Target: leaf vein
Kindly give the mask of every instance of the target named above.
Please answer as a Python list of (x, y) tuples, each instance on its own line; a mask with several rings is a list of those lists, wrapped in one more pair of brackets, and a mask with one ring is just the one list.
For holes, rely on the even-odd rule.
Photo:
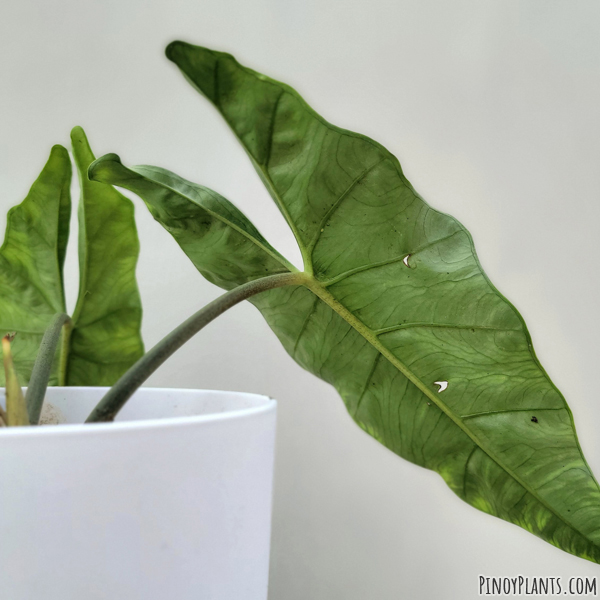
[(333, 215), (355, 187), (363, 181), (366, 176), (388, 158), (385, 156), (364, 170), (361, 174), (357, 176), (326, 212), (321, 222), (317, 228), (315, 237), (309, 244), (308, 248), (312, 257), (314, 249), (320, 238), (322, 230), (327, 224)]

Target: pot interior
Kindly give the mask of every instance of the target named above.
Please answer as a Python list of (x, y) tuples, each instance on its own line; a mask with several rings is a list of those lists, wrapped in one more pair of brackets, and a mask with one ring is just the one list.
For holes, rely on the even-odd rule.
[[(116, 417), (115, 422), (139, 421), (188, 417), (199, 417), (204, 420), (235, 418), (274, 408), (275, 401), (263, 395), (238, 392), (209, 390), (159, 388), (146, 388), (142, 387), (131, 398)], [(48, 387), (46, 399), (58, 413), (58, 419), (61, 424), (82, 424), (109, 388), (105, 387)], [(0, 392), (0, 403), (5, 407), (5, 392), (3, 388)]]

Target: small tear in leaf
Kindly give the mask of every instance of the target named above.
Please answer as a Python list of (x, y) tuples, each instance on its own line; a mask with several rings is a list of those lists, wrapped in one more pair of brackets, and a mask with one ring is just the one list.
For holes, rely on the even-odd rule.
[(408, 261), (411, 255), (409, 254), (405, 256), (402, 262), (403, 262), (403, 264), (409, 268), (410, 268)]
[(448, 381), (437, 381), (433, 383), (439, 386), (439, 390), (438, 388), (437, 392), (440, 393), (447, 389), (448, 385)]

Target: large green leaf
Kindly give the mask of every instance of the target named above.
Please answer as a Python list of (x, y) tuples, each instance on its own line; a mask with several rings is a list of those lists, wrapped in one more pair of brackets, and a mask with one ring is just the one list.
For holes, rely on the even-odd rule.
[[(76, 127), (72, 133), (73, 152), (80, 177), (81, 195), (79, 210), (80, 291), (73, 318), (73, 327), (61, 350), (61, 360), (54, 363), (50, 384), (81, 385), (106, 385), (114, 383), (144, 352), (140, 333), (141, 307), (135, 276), (135, 269), (139, 248), (131, 201), (107, 185), (87, 181), (87, 168), (94, 158), (82, 128)], [(24, 201), (9, 212), (5, 242), (0, 251), (0, 333), (17, 332), (13, 346), (15, 367), (21, 382), (28, 383), (44, 332), (56, 313), (66, 313), (62, 270), (69, 236), (71, 163), (66, 148), (55, 146), (46, 165)], [(4, 375), (0, 374), (0, 385), (4, 385)], [(64, 367), (59, 373), (59, 362)]]
[[(515, 523), (572, 554), (600, 563), (600, 490), (580, 450), (569, 408), (536, 359), (526, 327), (518, 311), (490, 284), (477, 259), (469, 233), (456, 220), (429, 207), (406, 180), (396, 158), (370, 138), (334, 127), (314, 112), (294, 90), (238, 64), (232, 56), (176, 41), (166, 52), (191, 82), (216, 106), (246, 149), (257, 170), (296, 236), (304, 258), (305, 284), (262, 293), (254, 301), (288, 351), (300, 365), (336, 387), (356, 422), (384, 445), (410, 461), (438, 472), (457, 495), (477, 508)], [(211, 263), (211, 280), (219, 283), (219, 261), (227, 263), (227, 287), (258, 275), (255, 260), (247, 272), (236, 247), (238, 236), (222, 231), (220, 244), (205, 243), (211, 226), (198, 211), (189, 183), (158, 170), (140, 167), (126, 172), (113, 156), (92, 165), (91, 176), (138, 192), (203, 273)], [(265, 275), (273, 272), (270, 257), (263, 249)], [(234, 281), (231, 277), (237, 264), (244, 269)]]
[(142, 313), (141, 302), (135, 276), (135, 271), (139, 250), (139, 245), (132, 202), (109, 185), (89, 181), (87, 174), (88, 167), (95, 159), (83, 130), (77, 126), (71, 133), (73, 152), (79, 175), (81, 194), (78, 213), (80, 278), (78, 299), (74, 313), (66, 380), (67, 385), (112, 385), (134, 363), (142, 356), (144, 351), (140, 332)]
[[(56, 313), (65, 312), (65, 304), (63, 284), (63, 267), (68, 237), (71, 206), (70, 194), (71, 166), (67, 150), (58, 144), (52, 148), (49, 159), (23, 202), (9, 210), (4, 244), (0, 250), (0, 335), (13, 331), (18, 333), (13, 344), (14, 364), (19, 379), (25, 384), (29, 379), (37, 351), (45, 330)], [(50, 382), (56, 385), (57, 379), (55, 368)], [(5, 384), (4, 374), (0, 372), (0, 386)]]

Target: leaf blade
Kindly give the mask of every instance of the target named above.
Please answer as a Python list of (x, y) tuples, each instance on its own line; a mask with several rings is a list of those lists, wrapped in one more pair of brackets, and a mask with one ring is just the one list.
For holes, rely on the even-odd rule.
[(76, 127), (71, 132), (73, 152), (79, 176), (81, 195), (78, 212), (79, 230), (80, 287), (74, 314), (65, 381), (66, 385), (111, 385), (144, 354), (141, 332), (142, 307), (135, 272), (139, 251), (139, 245), (131, 201), (106, 184), (88, 181), (87, 169), (95, 159), (83, 129)]
[(306, 287), (323, 302), (317, 303), (304, 292), (279, 290), (256, 302), (287, 349), (301, 365), (337, 387), (356, 423), (389, 448), (415, 463), (437, 471), (460, 497), (478, 508), (519, 525), (563, 549), (599, 563), (600, 559), (600, 489), (582, 454), (568, 406), (537, 360), (524, 322), (514, 307), (494, 288), (480, 266), (470, 234), (458, 221), (429, 207), (407, 181), (396, 158), (372, 139), (332, 126), (310, 108), (294, 90), (242, 66), (229, 55), (175, 41), (166, 52), (196, 88), (211, 100), (237, 135), (296, 235), (309, 274), (315, 274)]
[[(46, 329), (56, 312), (65, 312), (63, 276), (63, 265), (69, 232), (71, 164), (66, 149), (56, 144), (52, 149), (47, 162), (23, 202), (9, 210), (4, 243), (0, 249), (0, 328), (1, 332), (14, 331), (19, 334), (13, 347), (15, 368), (20, 380), (26, 383), (29, 379), (39, 345)], [(0, 386), (5, 383), (4, 373), (0, 373)], [(56, 373), (53, 369), (52, 383), (56, 383)]]
[(171, 172), (156, 167), (142, 166), (128, 168), (123, 165), (117, 155), (110, 154), (96, 160), (90, 167), (89, 174), (94, 181), (101, 181), (125, 188), (137, 194), (142, 198), (157, 221), (167, 228), (197, 267), (208, 280), (227, 290), (260, 277), (297, 270), (269, 244), (247, 218), (234, 206), (217, 193), (187, 181)]

